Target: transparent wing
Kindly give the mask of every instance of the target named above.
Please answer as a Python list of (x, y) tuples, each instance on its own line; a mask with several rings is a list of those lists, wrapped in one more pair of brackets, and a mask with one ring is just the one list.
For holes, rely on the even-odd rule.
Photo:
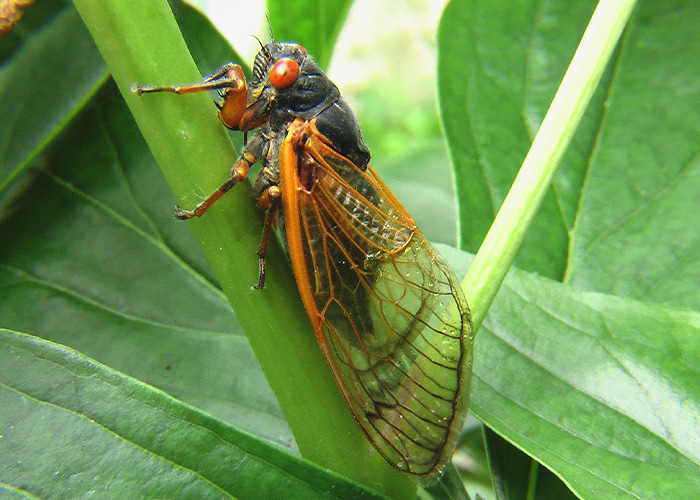
[(454, 450), (466, 413), (465, 391), (470, 373), (472, 334), (469, 311), (458, 282), (443, 259), (417, 228), (411, 218), (370, 167), (364, 172), (330, 148), (318, 136), (307, 137), (294, 146), (291, 141), (284, 145), (280, 158), (285, 224), (288, 244), (301, 294), (327, 361), (349, 408), (362, 429), (379, 452), (398, 469), (429, 479), (438, 476)]

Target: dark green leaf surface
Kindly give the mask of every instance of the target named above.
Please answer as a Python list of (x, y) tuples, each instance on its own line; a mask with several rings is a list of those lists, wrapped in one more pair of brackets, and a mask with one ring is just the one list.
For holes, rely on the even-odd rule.
[(292, 2), (285, 0), (268, 0), (267, 4), (269, 16), (272, 24), (272, 31), (275, 39), (279, 41), (292, 41), (302, 44), (316, 60), (322, 68), (327, 69), (336, 40), (351, 4), (352, 0), (299, 0)]
[[(476, 416), (510, 441), (525, 449), (558, 475), (583, 499), (619, 499), (696, 498), (700, 488), (700, 445), (698, 427), (700, 418), (700, 315), (603, 294), (581, 292), (558, 283), (513, 269), (506, 280), (477, 338), (475, 349), (474, 381), (470, 409)], [(454, 266), (465, 267), (448, 249), (440, 248)], [(546, 485), (552, 492), (556, 485)]]
[[(89, 496), (125, 499), (186, 499), (247, 498), (332, 499), (384, 498), (224, 424), (152, 388), (112, 370), (68, 348), (18, 332), (0, 330), (0, 400), (3, 410), (0, 414), (0, 480), (5, 490), (21, 491), (25, 498), (81, 498)], [(28, 371), (32, 376), (17, 376)]]
[(269, 439), (291, 445), (291, 437), (270, 390), (258, 381), (264, 379), (230, 307), (212, 279), (187, 225), (173, 223), (172, 212), (175, 203), (129, 113), (111, 84), (61, 139), (55, 154), (46, 156), (52, 172), (40, 176), (0, 228), (0, 280), (5, 286), (0, 302), (2, 326), (30, 333), (70, 346), (110, 366), (163, 389), (173, 395)]
[[(0, 283), (4, 284), (0, 300), (0, 326), (38, 335), (69, 346), (112, 367), (155, 386), (214, 415), (282, 445), (295, 448), (288, 426), (239, 326), (186, 224), (173, 222), (174, 199), (116, 89), (110, 83), (40, 159), (51, 171), (39, 176), (0, 226)], [(88, 32), (72, 8), (58, 15), (53, 24), (71, 22), (72, 37), (65, 37), (68, 53), (92, 45)], [(29, 74), (45, 60), (51, 60), (54, 48), (47, 40), (38, 54), (26, 63), (19, 52), (12, 64), (22, 65)], [(191, 8), (180, 7), (182, 21), (202, 28), (201, 16), (194, 16)], [(81, 104), (68, 96), (55, 102), (74, 115)], [(20, 113), (16, 126), (24, 130), (33, 113)], [(20, 87), (14, 90), (27, 93), (18, 100), (31, 101), (33, 89)], [(27, 149), (21, 163), (29, 163), (34, 152)], [(191, 36), (206, 39), (206, 30), (200, 29)], [(106, 71), (102, 60), (96, 65)], [(46, 29), (37, 34), (41, 41)], [(232, 59), (230, 52), (221, 59)]]
[(498, 500), (531, 500), (533, 493), (535, 499), (547, 500), (551, 499), (564, 500), (573, 500), (577, 498), (562, 481), (546, 468), (511, 444), (489, 428), (484, 427), (486, 445), (488, 450), (490, 469), (493, 475), (494, 489)]
[(61, 131), (75, 114), (82, 108), (107, 77), (107, 70), (85, 27), (74, 9), (65, 6), (47, 23), (39, 27), (39, 31), (24, 43), (17, 46), (14, 54), (0, 69), (0, 145), (0, 201), (6, 195), (10, 184), (29, 164), (47, 143)]

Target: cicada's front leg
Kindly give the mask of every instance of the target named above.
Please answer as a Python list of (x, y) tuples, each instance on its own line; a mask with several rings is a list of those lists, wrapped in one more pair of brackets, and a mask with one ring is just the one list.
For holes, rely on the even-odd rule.
[(219, 118), (226, 127), (233, 130), (241, 130), (241, 122), (246, 111), (248, 100), (248, 94), (245, 76), (240, 66), (236, 64), (230, 63), (208, 77), (214, 81), (218, 78), (222, 78), (226, 81), (230, 81), (236, 85), (222, 87), (219, 91), (222, 99), (218, 105), (219, 109)]
[[(223, 124), (230, 129), (240, 130), (240, 123), (246, 111), (247, 105), (247, 88), (245, 75), (239, 65), (229, 62), (205, 78), (199, 83), (183, 85), (157, 86), (146, 86), (135, 84), (132, 91), (138, 95), (157, 92), (170, 92), (178, 94), (185, 94), (218, 89), (221, 99), (217, 106), (219, 110), (219, 116)], [(176, 207), (175, 215), (179, 219), (189, 219), (196, 216), (200, 216), (215, 202), (232, 187), (241, 180), (247, 178), (250, 167), (257, 160), (260, 155), (257, 151), (261, 146), (256, 146), (246, 149), (233, 166), (230, 176), (224, 184), (192, 210), (186, 210)]]
[[(138, 95), (156, 92), (170, 92), (178, 94), (184, 94), (218, 89), (221, 100), (217, 103), (219, 118), (227, 128), (246, 132), (261, 125), (267, 118), (259, 104), (248, 108), (248, 94), (246, 80), (240, 66), (229, 62), (197, 84), (165, 86), (150, 86), (134, 85), (132, 91)], [(264, 133), (258, 132), (246, 146), (242, 154), (236, 161), (227, 180), (215, 191), (190, 211), (176, 205), (175, 214), (178, 219), (185, 220), (201, 216), (234, 185), (248, 177), (251, 165), (258, 161), (269, 148), (268, 139)], [(265, 279), (265, 255), (273, 223), (276, 218), (281, 197), (279, 187), (272, 183), (258, 193), (258, 205), (267, 212), (262, 242), (258, 251), (260, 266), (259, 280), (256, 288), (263, 288)]]
[(235, 130), (240, 130), (240, 122), (246, 111), (248, 97), (246, 79), (241, 67), (236, 64), (229, 62), (210, 75), (204, 78), (202, 82), (193, 84), (164, 86), (147, 86), (135, 84), (132, 89), (135, 94), (140, 95), (145, 93), (164, 92), (170, 92), (178, 94), (183, 94), (214, 90), (218, 90), (222, 100), (217, 105), (219, 109), (219, 118), (226, 127)]

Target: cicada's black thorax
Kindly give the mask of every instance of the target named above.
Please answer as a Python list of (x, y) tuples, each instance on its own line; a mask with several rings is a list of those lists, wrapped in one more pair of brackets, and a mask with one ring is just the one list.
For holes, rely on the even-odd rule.
[[(274, 42), (266, 44), (256, 56), (250, 88), (249, 101), (267, 100), (270, 130), (278, 132), (284, 131), (289, 123), (298, 117), (308, 120), (315, 120), (316, 128), (338, 152), (363, 170), (370, 161), (370, 153), (362, 138), (358, 121), (354, 113), (341, 95), (339, 90), (301, 46), (291, 43), (280, 43)], [(300, 75), (293, 84), (282, 89), (276, 89), (267, 82), (269, 70), (282, 58), (293, 58), (300, 66)]]

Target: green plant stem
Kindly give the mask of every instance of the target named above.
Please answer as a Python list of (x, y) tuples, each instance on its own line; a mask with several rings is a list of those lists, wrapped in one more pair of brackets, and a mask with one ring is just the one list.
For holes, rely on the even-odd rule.
[(508, 195), (498, 213), (477, 254), (462, 284), (473, 313), (475, 332), (479, 328), (515, 256), (551, 182), (562, 157), (565, 152), (636, 3), (636, 0), (601, 0), (596, 9), (567, 71)]
[[(258, 278), (257, 248), (262, 234), (262, 215), (253, 202), (251, 185), (242, 183), (208, 211), (205, 217), (190, 222), (191, 227), (250, 341), (256, 356), (278, 400), (303, 456), (319, 464), (397, 499), (414, 498), (416, 489), (414, 483), (394, 469), (373, 449), (351, 417), (324, 360), (302, 305), (289, 264), (277, 245), (271, 244), (267, 256), (268, 279), (264, 290), (252, 290)], [(195, 82), (201, 79), (166, 1), (162, 0), (75, 0), (75, 4), (92, 35), (156, 160), (179, 203), (188, 208), (200, 201), (192, 193), (210, 193), (224, 181), (236, 157), (236, 153), (225, 130), (217, 118), (209, 95), (205, 93), (182, 96), (163, 94), (138, 97), (131, 92), (133, 84), (165, 84)], [(180, 293), (174, 289), (162, 293)]]
[(537, 481), (540, 464), (536, 460), (532, 459), (531, 461), (531, 465), (528, 484), (528, 488), (526, 496), (526, 500), (536, 500), (537, 485)]

